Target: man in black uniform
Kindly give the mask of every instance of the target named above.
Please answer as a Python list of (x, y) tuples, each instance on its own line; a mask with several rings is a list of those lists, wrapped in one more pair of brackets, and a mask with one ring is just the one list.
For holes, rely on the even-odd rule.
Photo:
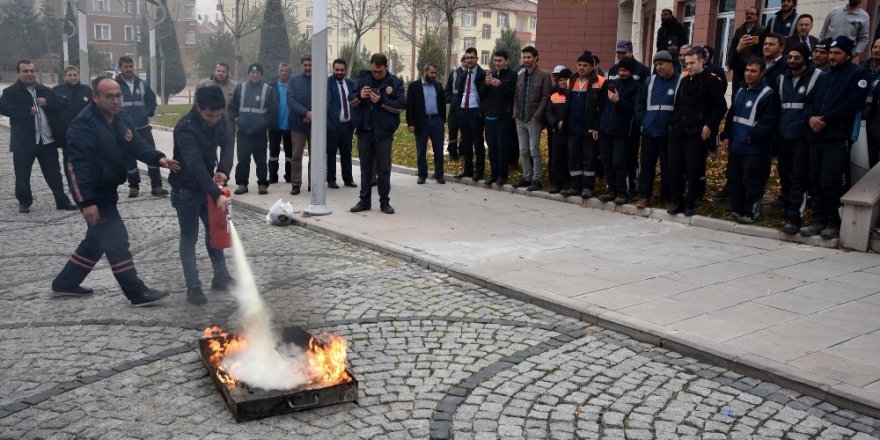
[(70, 123), (90, 102), (92, 91), (90, 87), (80, 83), (79, 69), (72, 65), (65, 68), (65, 82), (54, 87), (52, 91), (66, 99), (65, 107), (62, 113), (61, 126), (66, 129)]
[(19, 213), (29, 213), (33, 200), (30, 181), (34, 160), (38, 161), (45, 180), (52, 191), (57, 210), (72, 210), (76, 209), (64, 191), (58, 159), (58, 147), (63, 145), (64, 126), (60, 125), (61, 119), (60, 115), (64, 107), (63, 99), (58, 96), (50, 89), (36, 82), (36, 69), (34, 63), (29, 60), (20, 60), (17, 65), (19, 79), (12, 85), (5, 89), (0, 97), (0, 114), (9, 117), (11, 129), (10, 150), (13, 155), (13, 164), (15, 176), (15, 196), (19, 203)]
[[(151, 146), (155, 147), (155, 142), (152, 133), (152, 128), (149, 124), (149, 118), (154, 116), (157, 105), (157, 98), (153, 90), (134, 73), (134, 60), (128, 56), (124, 56), (119, 59), (120, 74), (116, 79), (123, 94), (122, 111), (129, 116), (139, 135)], [(140, 174), (136, 164), (136, 159), (132, 157), (129, 161), (128, 180), (130, 189), (128, 197), (137, 197), (139, 193)], [(161, 175), (157, 167), (148, 167), (148, 173), (151, 183), (151, 195), (156, 196), (168, 196), (168, 191), (162, 187)]]
[(103, 255), (106, 254), (114, 275), (131, 304), (137, 306), (151, 304), (168, 296), (168, 292), (148, 288), (137, 275), (129, 248), (128, 233), (117, 209), (118, 187), (126, 181), (129, 157), (134, 157), (150, 165), (164, 167), (176, 172), (181, 168), (178, 162), (167, 158), (141, 138), (127, 116), (119, 114), (123, 98), (119, 85), (110, 77), (100, 76), (93, 81), (93, 103), (73, 120), (68, 130), (65, 150), (68, 160), (67, 171), (73, 194), (88, 226), (86, 235), (61, 271), (51, 283), (55, 295), (70, 296), (89, 296), (94, 290), (81, 287), (80, 283), (85, 279)]
[[(705, 183), (705, 172), (708, 140), (716, 134), (720, 123), (725, 114), (727, 107), (721, 82), (712, 74), (704, 71), (703, 60), (695, 54), (687, 54), (685, 59), (688, 76), (682, 79), (676, 96), (670, 129), (669, 154), (670, 186), (672, 205), (667, 212), (671, 215), (682, 213), (689, 217), (694, 214), (698, 197), (703, 194)], [(687, 195), (685, 195), (685, 174), (687, 179)]]

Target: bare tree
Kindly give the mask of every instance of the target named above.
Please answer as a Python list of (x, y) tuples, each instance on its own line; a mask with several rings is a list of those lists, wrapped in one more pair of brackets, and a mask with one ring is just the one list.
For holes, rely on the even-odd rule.
[[(242, 68), (242, 38), (262, 29), (264, 22), (264, 2), (259, 0), (218, 0), (224, 24), (233, 38), (234, 56), (233, 77), (238, 79)], [(281, 8), (277, 13), (286, 17), (290, 16), (290, 12), (293, 5), (291, 1), (282, 1)], [(224, 1), (228, 1), (231, 7), (228, 9), (222, 5)]]
[(355, 65), (360, 50), (362, 37), (368, 32), (376, 27), (388, 13), (396, 7), (397, 0), (336, 0), (330, 11), (328, 11), (329, 18), (336, 19), (340, 25), (350, 28), (354, 35), (353, 47), (357, 50), (352, 51), (352, 60), (347, 60), (349, 66)]
[(435, 8), (445, 18), (446, 26), (446, 71), (448, 72), (451, 67), (455, 65), (455, 60), (453, 60), (454, 27), (456, 14), (460, 11), (466, 9), (473, 8), (482, 3), (486, 3), (481, 0), (425, 0), (429, 8)]

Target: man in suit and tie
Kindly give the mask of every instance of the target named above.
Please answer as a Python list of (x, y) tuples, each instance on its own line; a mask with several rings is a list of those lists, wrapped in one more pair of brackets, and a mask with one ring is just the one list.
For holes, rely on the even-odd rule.
[(456, 111), (461, 137), (459, 151), (464, 160), (463, 171), (454, 178), (459, 179), (470, 177), (476, 182), (483, 179), (485, 166), (485, 147), (483, 133), (483, 124), (479, 94), (485, 85), (486, 73), (477, 63), (478, 57), (477, 50), (471, 46), (465, 50), (466, 64), (464, 70), (459, 76), (456, 83), (458, 93), (452, 97), (451, 105), (457, 107)]
[(445, 116), (445, 101), (444, 90), (435, 79), (439, 69), (434, 63), (429, 63), (425, 66), (423, 77), (409, 84), (407, 92), (406, 119), (408, 130), (416, 135), (418, 177), (417, 184), (424, 184), (427, 178), (427, 164), (426, 153), (428, 140), (430, 139), (432, 146), (434, 158), (434, 177), (438, 184), (445, 184), (444, 169), (443, 145)]
[(328, 90), (327, 149), (327, 180), (329, 188), (340, 188), (336, 182), (336, 155), (339, 150), (342, 179), (346, 187), (357, 187), (352, 177), (352, 139), (354, 128), (352, 121), (359, 101), (354, 81), (346, 77), (347, 63), (344, 59), (335, 59), (332, 66), (334, 72), (328, 79)]
[(792, 46), (797, 43), (801, 43), (805, 44), (811, 53), (818, 42), (817, 38), (810, 35), (813, 25), (813, 17), (809, 14), (802, 14), (797, 18), (796, 25), (796, 29), (794, 34), (786, 38), (784, 53), (790, 53)]

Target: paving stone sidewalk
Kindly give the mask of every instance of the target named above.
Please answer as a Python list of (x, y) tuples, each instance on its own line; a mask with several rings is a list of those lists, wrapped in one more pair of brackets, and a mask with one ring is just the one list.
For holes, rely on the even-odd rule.
[[(18, 214), (11, 193), (0, 194), (0, 227), (4, 243), (0, 276), (5, 282), (0, 289), (0, 370), (0, 438), (20, 439), (361, 438), (505, 438), (879, 438), (880, 420), (803, 393), (659, 346), (647, 344), (610, 329), (514, 299), (457, 277), (301, 227), (271, 228), (254, 211), (238, 210), (236, 224), (262, 292), (279, 326), (302, 325), (314, 331), (330, 330), (349, 339), (352, 369), (361, 383), (358, 402), (239, 424), (235, 424), (198, 359), (195, 342), (202, 328), (213, 323), (236, 328), (235, 302), (226, 294), (211, 294), (205, 307), (189, 306), (183, 298), (183, 277), (177, 254), (178, 226), (168, 198), (121, 199), (120, 210), (128, 226), (137, 269), (151, 286), (174, 291), (172, 298), (159, 307), (135, 308), (128, 306), (103, 260), (85, 283), (98, 291), (89, 299), (59, 299), (49, 296), (49, 284), (85, 230), (80, 214), (56, 211), (38, 170), (32, 181), (37, 195), (31, 215)], [(203, 247), (197, 248), (202, 279), (211, 275)], [(12, 172), (0, 173), (0, 186), (11, 188)], [(384, 214), (370, 212), (359, 219), (383, 219)], [(8, 141), (8, 130), (0, 128), (0, 146)], [(10, 153), (1, 151), (0, 162), (10, 164)]]

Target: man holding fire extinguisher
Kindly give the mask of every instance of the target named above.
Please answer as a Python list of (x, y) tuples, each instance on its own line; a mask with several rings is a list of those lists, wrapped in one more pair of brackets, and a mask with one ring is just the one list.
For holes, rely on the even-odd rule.
[[(180, 162), (181, 170), (168, 178), (172, 187), (171, 202), (177, 212), (180, 229), (179, 251), (187, 289), (187, 301), (192, 304), (203, 305), (208, 301), (203, 292), (196, 263), (195, 246), (198, 238), (199, 218), (205, 227), (205, 240), (214, 275), (211, 285), (212, 290), (227, 291), (234, 281), (227, 269), (223, 248), (229, 246), (228, 241), (214, 233), (226, 234), (226, 229), (209, 232), (209, 210), (214, 209), (225, 213), (231, 199), (227, 188), (219, 186), (226, 182), (232, 167), (233, 155), (233, 143), (226, 124), (217, 124), (223, 120), (225, 105), (223, 91), (217, 86), (206, 86), (196, 90), (194, 107), (180, 119), (174, 130), (173, 158)], [(216, 157), (218, 146), (220, 150), (219, 164)]]

